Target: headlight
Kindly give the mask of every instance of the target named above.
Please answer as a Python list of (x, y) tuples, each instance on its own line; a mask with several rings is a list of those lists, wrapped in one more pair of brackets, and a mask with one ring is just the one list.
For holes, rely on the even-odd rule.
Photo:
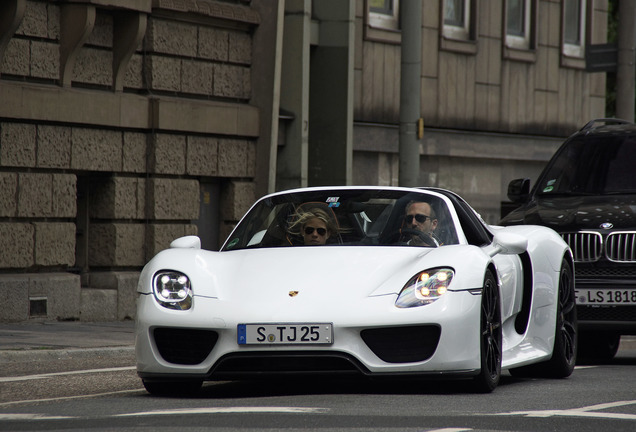
[(450, 283), (454, 275), (454, 271), (449, 268), (433, 268), (419, 273), (409, 280), (400, 293), (396, 302), (396, 307), (404, 308), (415, 307), (430, 304), (438, 299), (447, 292)]
[(175, 271), (164, 270), (156, 273), (154, 277), (153, 288), (154, 296), (161, 305), (169, 309), (184, 310), (190, 309), (192, 305), (192, 300), (193, 294), (189, 278), (185, 274)]

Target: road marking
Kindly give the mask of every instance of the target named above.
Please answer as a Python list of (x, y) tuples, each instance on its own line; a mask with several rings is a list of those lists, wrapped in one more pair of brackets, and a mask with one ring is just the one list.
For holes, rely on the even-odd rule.
[(46, 416), (48, 415), (33, 413), (35, 414), (14, 414), (8, 413), (10, 414), (0, 414), (0, 420), (15, 420), (19, 421), (32, 420), (52, 420), (69, 419), (73, 419), (77, 417), (61, 416)]
[(60, 376), (65, 376), (79, 374), (101, 373), (112, 372), (118, 372), (131, 370), (135, 370), (137, 368), (134, 366), (127, 367), (120, 367), (108, 368), (96, 369), (82, 370), (61, 372), (41, 374), (21, 376), (9, 377), (0, 377), (0, 383), (13, 382), (32, 380), (45, 379)]
[(545, 410), (523, 411), (517, 411), (506, 413), (499, 413), (493, 415), (519, 415), (529, 417), (553, 417), (557, 416), (574, 417), (599, 418), (636, 420), (636, 414), (632, 414), (605, 412), (598, 412), (596, 411), (631, 405), (636, 405), (636, 400), (630, 400), (626, 401), (620, 401), (593, 405), (585, 407), (563, 410)]
[(458, 432), (471, 431), (474, 429), (470, 428), (445, 428), (441, 429), (437, 429), (428, 431), (429, 432)]
[(115, 415), (114, 417), (128, 417), (145, 416), (168, 415), (210, 414), (229, 413), (317, 413), (326, 413), (330, 409), (323, 408), (301, 407), (204, 407), (200, 408), (192, 408), (165, 410), (158, 410), (138, 412), (128, 413)]
[(49, 402), (56, 402), (68, 400), (80, 399), (98, 397), (116, 395), (131, 393), (146, 393), (145, 389), (136, 389), (132, 390), (125, 390), (92, 394), (71, 396), (58, 397), (54, 398), (49, 398), (26, 400), (13, 401), (0, 403), (0, 407), (14, 405), (34, 403)]
[[(331, 410), (324, 408), (300, 407), (220, 407), (214, 408), (208, 407), (206, 408), (164, 410), (118, 414), (106, 417), (130, 417), (145, 416), (170, 415), (212, 414), (235, 413), (281, 413), (320, 414), (329, 412)], [(81, 417), (61, 416), (50, 416), (45, 414), (33, 413), (24, 414), (8, 413), (4, 414), (0, 413), (0, 421), (4, 420), (31, 421), (47, 420), (70, 419), (76, 419)], [(443, 429), (439, 431), (449, 432), (458, 431), (463, 431), (469, 429)], [(37, 400), (37, 402), (48, 401), (50, 400)], [(52, 400), (57, 400), (65, 398), (49, 399)], [(91, 395), (95, 397), (101, 395)]]

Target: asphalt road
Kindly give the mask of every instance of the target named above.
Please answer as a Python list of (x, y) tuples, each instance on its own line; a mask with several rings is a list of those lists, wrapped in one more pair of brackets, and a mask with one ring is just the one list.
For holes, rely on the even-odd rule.
[(573, 375), (566, 380), (522, 379), (504, 376), (500, 385), (491, 395), (469, 393), (460, 381), (423, 381), (419, 380), (370, 382), (331, 380), (324, 381), (250, 382), (206, 383), (198, 397), (184, 398), (152, 397), (144, 391), (135, 372), (132, 352), (109, 357), (99, 350), (76, 359), (72, 356), (52, 362), (41, 360), (33, 371), (34, 364), (3, 368), (0, 372), (0, 431), (40, 430), (143, 431), (181, 431), (210, 430), (233, 431), (439, 431), (448, 432), (471, 431), (636, 431), (636, 348), (620, 349), (618, 356), (611, 363), (578, 366)]

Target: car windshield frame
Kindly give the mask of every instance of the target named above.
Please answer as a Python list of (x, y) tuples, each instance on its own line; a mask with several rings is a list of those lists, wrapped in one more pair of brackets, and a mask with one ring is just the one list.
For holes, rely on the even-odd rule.
[(407, 204), (412, 201), (424, 201), (432, 204), (437, 222), (437, 226), (434, 231), (436, 246), (440, 246), (465, 242), (453, 204), (447, 197), (440, 193), (432, 191), (397, 188), (348, 187), (344, 188), (306, 188), (271, 194), (257, 201), (240, 221), (222, 246), (220, 251), (231, 251), (247, 249), (304, 246), (297, 232), (292, 233), (290, 229), (301, 212), (311, 208), (322, 208), (335, 224), (331, 224), (337, 231), (325, 245), (331, 246), (411, 246), (432, 247), (420, 242), (411, 242), (404, 239), (404, 214)]
[(599, 134), (597, 135), (579, 135), (567, 141), (557, 152), (540, 176), (534, 188), (534, 194), (541, 197), (554, 196), (575, 196), (625, 194), (636, 194), (636, 176), (631, 172), (636, 164), (636, 134)]

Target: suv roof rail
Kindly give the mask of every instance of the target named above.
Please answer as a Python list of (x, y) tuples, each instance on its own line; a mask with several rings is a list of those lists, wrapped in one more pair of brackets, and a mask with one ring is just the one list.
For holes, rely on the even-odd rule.
[(587, 130), (592, 129), (596, 126), (597, 123), (602, 123), (606, 125), (613, 124), (631, 124), (633, 123), (626, 120), (615, 118), (598, 118), (600, 119), (595, 119), (590, 121), (582, 127), (579, 131), (583, 131)]

